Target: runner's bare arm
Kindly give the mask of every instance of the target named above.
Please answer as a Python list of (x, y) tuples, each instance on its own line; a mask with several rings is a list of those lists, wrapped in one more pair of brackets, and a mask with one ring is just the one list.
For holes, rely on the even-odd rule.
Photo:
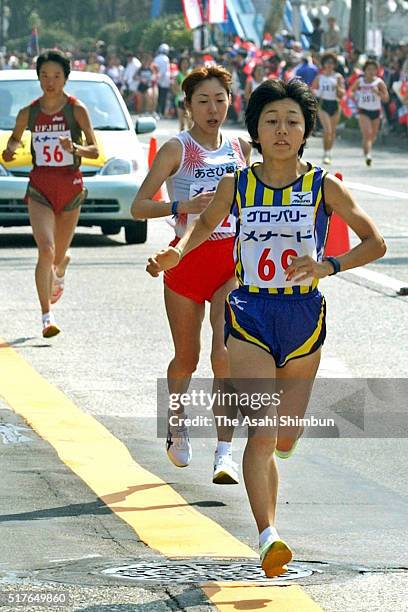
[(311, 87), (313, 94), (317, 97), (319, 97), (320, 93), (320, 79), (318, 74), (313, 81), (311, 85)]
[(251, 144), (246, 140), (240, 137), (239, 138), (240, 145), (248, 167), (250, 164), (250, 160), (252, 148)]
[[(341, 181), (332, 175), (327, 175), (324, 184), (325, 201), (327, 210), (334, 212), (345, 221), (361, 240), (359, 244), (343, 255), (337, 258), (339, 262), (341, 271), (343, 271), (364, 265), (383, 256), (386, 251), (386, 244), (377, 227), (371, 219), (356, 203), (350, 193)], [(300, 280), (312, 275), (318, 278), (323, 278), (333, 272), (333, 266), (327, 261), (317, 262), (310, 257), (306, 256), (294, 258), (291, 264), (286, 270), (287, 277), (289, 281), (295, 277)]]
[(61, 138), (60, 141), (62, 147), (67, 151), (71, 153), (74, 153), (80, 157), (95, 159), (98, 157), (99, 153), (96, 138), (87, 109), (83, 103), (77, 100), (74, 109), (74, 116), (78, 124), (84, 133), (86, 144), (82, 145), (74, 144), (70, 138)]
[(389, 100), (389, 95), (387, 87), (383, 81), (380, 81), (378, 85), (379, 94), (382, 102), (386, 104)]
[(28, 125), (29, 113), (29, 105), (19, 111), (16, 120), (15, 126), (11, 135), (7, 143), (6, 149), (2, 152), (2, 156), (4, 161), (8, 162), (13, 160), (17, 149), (21, 144), (21, 139), (24, 132)]
[(345, 82), (343, 76), (340, 74), (338, 74), (337, 77), (337, 96), (339, 100), (344, 96), (346, 91), (345, 86)]
[(183, 256), (207, 240), (216, 227), (229, 213), (234, 197), (235, 183), (235, 179), (234, 175), (227, 175), (219, 182), (216, 193), (208, 206), (187, 231), (176, 247), (170, 247), (157, 253), (152, 257), (148, 259), (147, 271), (153, 276), (158, 276), (160, 272), (171, 268), (177, 265)]
[[(155, 157), (151, 168), (141, 186), (131, 207), (131, 214), (136, 219), (143, 219), (163, 217), (170, 215), (172, 207), (172, 202), (168, 201), (156, 201), (152, 199), (166, 180), (177, 171), (181, 163), (182, 151), (181, 143), (175, 139), (171, 139), (162, 146)], [(179, 201), (177, 208), (177, 213), (201, 213), (206, 207), (213, 197), (213, 193), (203, 193), (189, 200)]]

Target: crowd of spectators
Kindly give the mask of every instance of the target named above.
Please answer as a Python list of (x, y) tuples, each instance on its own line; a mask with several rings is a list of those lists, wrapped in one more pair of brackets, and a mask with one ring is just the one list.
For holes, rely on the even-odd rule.
[[(212, 45), (202, 52), (186, 49), (178, 54), (163, 41), (155, 54), (140, 49), (112, 50), (101, 41), (97, 42), (94, 49), (87, 52), (75, 51), (71, 53), (73, 69), (105, 73), (111, 78), (120, 90), (132, 112), (154, 114), (158, 117), (178, 117), (181, 126), (184, 120), (180, 86), (182, 79), (192, 69), (203, 64), (214, 63), (221, 64), (231, 72), (233, 78), (232, 95), (233, 101), (228, 119), (238, 123), (242, 122), (245, 105), (251, 93), (263, 80), (279, 78), (286, 80), (296, 77), (303, 79), (309, 86), (321, 69), (322, 52), (331, 51), (337, 54), (337, 71), (344, 76), (347, 91), (341, 105), (346, 118), (350, 118), (355, 111), (351, 91), (352, 84), (360, 74), (365, 60), (374, 56), (369, 52), (363, 53), (341, 38), (340, 31), (334, 18), (328, 17), (326, 31), (317, 17), (313, 21), (313, 32), (307, 35), (310, 45), (308, 51), (285, 30), (275, 36), (266, 34), (260, 48), (251, 41), (233, 37), (225, 45)], [(376, 58), (380, 64), (379, 74), (386, 84), (389, 91), (390, 99), (383, 109), (385, 130), (401, 135), (408, 135), (408, 41), (397, 44), (384, 43), (382, 57)], [(24, 54), (13, 53), (0, 57), (0, 68), (8, 70), (33, 67), (33, 59)]]

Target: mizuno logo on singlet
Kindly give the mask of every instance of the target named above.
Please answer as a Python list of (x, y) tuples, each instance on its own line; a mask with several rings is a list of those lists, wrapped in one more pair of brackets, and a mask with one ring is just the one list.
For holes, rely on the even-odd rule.
[(313, 203), (313, 194), (311, 191), (303, 192), (294, 192), (292, 191), (291, 195), (291, 199), (290, 203), (292, 204), (303, 205), (312, 205)]
[(64, 119), (64, 117), (62, 116), (54, 116), (52, 120), (54, 122), (59, 121), (63, 121)]

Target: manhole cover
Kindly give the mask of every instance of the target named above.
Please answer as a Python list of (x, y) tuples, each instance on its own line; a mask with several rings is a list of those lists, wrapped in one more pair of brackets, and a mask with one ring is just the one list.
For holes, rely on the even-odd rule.
[(140, 581), (192, 583), (197, 583), (213, 581), (240, 581), (261, 582), (272, 581), (278, 583), (308, 577), (315, 572), (298, 564), (288, 564), (288, 571), (284, 575), (271, 579), (266, 578), (262, 570), (258, 564), (247, 562), (174, 562), (164, 561), (156, 563), (150, 563), (142, 562), (124, 566), (102, 570), (106, 574), (112, 577)]

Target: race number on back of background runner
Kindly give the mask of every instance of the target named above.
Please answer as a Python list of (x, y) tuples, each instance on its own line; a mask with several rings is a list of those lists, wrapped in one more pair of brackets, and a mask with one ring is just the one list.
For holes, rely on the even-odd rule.
[[(222, 233), (235, 234), (236, 226), (236, 221), (235, 216), (230, 214), (219, 224), (216, 227), (213, 231), (215, 233)], [(214, 192), (215, 195), (218, 184), (219, 183), (207, 184), (206, 182), (205, 187), (199, 184), (195, 183), (190, 185), (190, 189), (189, 194), (190, 199), (202, 193)], [(197, 214), (188, 214), (187, 219), (187, 226), (189, 227), (192, 223), (199, 215)]]

